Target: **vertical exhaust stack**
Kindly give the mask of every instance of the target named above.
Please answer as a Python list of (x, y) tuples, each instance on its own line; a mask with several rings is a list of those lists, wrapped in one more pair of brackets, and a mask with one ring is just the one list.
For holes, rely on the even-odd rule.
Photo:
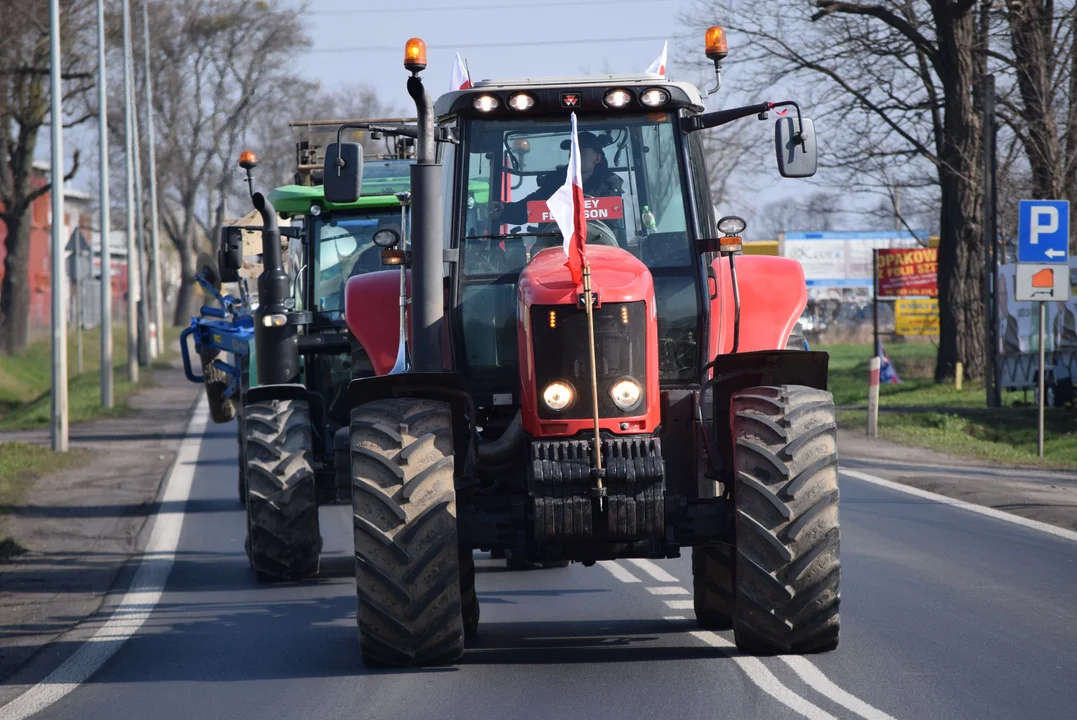
[(426, 67), (426, 46), (420, 38), (412, 38), (406, 42), (404, 67), (413, 74), (407, 82), (408, 91), (416, 105), (418, 132), (416, 163), (411, 167), (412, 216), (412, 309), (413, 367), (416, 372), (439, 372), (443, 370), (441, 342), (441, 328), (444, 314), (443, 279), (443, 241), (441, 169), (436, 161), (436, 150), (433, 103), (418, 74)]
[(299, 363), (297, 325), (287, 323), (287, 314), (295, 309), (295, 302), (291, 295), (291, 284), (283, 266), (283, 256), (276, 212), (271, 202), (260, 192), (254, 192), (250, 170), (257, 165), (257, 158), (249, 151), (245, 151), (240, 157), (240, 165), (245, 169), (252, 200), (261, 217), (263, 225), (263, 271), (258, 278), (258, 307), (254, 314), (254, 333), (257, 350), (256, 359), (259, 382), (264, 385), (293, 383), (299, 375)]

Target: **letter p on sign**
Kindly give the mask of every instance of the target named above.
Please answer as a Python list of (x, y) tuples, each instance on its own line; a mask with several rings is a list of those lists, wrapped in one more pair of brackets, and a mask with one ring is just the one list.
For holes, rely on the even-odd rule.
[(1030, 244), (1039, 244), (1039, 238), (1041, 234), (1052, 234), (1058, 231), (1059, 227), (1059, 214), (1057, 208), (1049, 206), (1040, 206), (1031, 208)]

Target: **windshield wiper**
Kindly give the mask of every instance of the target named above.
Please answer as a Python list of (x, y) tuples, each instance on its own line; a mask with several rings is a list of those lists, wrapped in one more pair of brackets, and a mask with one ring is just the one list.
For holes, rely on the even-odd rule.
[(478, 235), (469, 235), (462, 238), (463, 240), (478, 239), (508, 239), (520, 237), (561, 237), (560, 233), (547, 232), (539, 233), (532, 233), (520, 232), (522, 233), (500, 234)]

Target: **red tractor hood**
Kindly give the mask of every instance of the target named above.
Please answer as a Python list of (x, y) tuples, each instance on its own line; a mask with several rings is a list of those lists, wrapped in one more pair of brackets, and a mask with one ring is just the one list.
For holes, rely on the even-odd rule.
[[(653, 284), (647, 267), (633, 255), (624, 249), (603, 245), (587, 245), (586, 254), (591, 270), (591, 290), (598, 295), (598, 302), (626, 302), (638, 300), (648, 300), (653, 305)], [(538, 253), (524, 269), (519, 279), (519, 297), (524, 307), (551, 304), (576, 304), (578, 295), (582, 292), (582, 284), (577, 286), (572, 280), (570, 271), (566, 265), (567, 257), (562, 248), (547, 248)]]

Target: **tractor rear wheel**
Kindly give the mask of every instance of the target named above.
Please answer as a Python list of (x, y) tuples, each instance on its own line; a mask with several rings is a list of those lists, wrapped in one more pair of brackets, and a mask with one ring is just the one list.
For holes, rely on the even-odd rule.
[(237, 406), (237, 394), (230, 397), (224, 396), (231, 382), (228, 373), (216, 367), (213, 363), (223, 354), (218, 350), (203, 348), (201, 356), (203, 379), (210, 413), (212, 421), (217, 424), (228, 422), (236, 418)]
[(351, 462), (359, 642), (364, 662), (369, 666), (416, 666), (452, 663), (461, 657), (464, 646), (464, 620), (462, 604), (462, 562), (458, 540), (454, 478), (452, 408), (445, 402), (411, 398), (369, 402), (351, 410)]
[(238, 492), (240, 503), (246, 507), (247, 495), (247, 468), (246, 445), (246, 427), (244, 417), (244, 407), (242, 398), (249, 387), (247, 376), (249, 366), (245, 356), (239, 354), (237, 361), (241, 372), (240, 377), (240, 398), (237, 404), (236, 416), (237, 426), (238, 486)]
[(308, 404), (302, 400), (275, 400), (247, 403), (244, 408), (245, 439), (247, 463), (247, 509), (248, 527), (247, 550), (251, 565), (260, 580), (296, 580), (317, 575), (320, 561), (321, 541), (312, 457), (312, 435)]
[(465, 637), (474, 637), (477, 633), (480, 617), (480, 607), (475, 585), (476, 573), (473, 552), (470, 548), (460, 548), (460, 584), (463, 622)]
[(707, 630), (728, 630), (733, 626), (734, 606), (734, 589), (735, 555), (734, 549), (726, 544), (715, 546), (700, 546), (692, 548), (692, 561), (694, 608), (697, 621), (700, 627)]
[(734, 635), (738, 649), (751, 654), (808, 653), (831, 651), (838, 646), (840, 620), (839, 501), (835, 412), (831, 393), (802, 386), (754, 387), (734, 394), (732, 404), (735, 480), (736, 537)]

